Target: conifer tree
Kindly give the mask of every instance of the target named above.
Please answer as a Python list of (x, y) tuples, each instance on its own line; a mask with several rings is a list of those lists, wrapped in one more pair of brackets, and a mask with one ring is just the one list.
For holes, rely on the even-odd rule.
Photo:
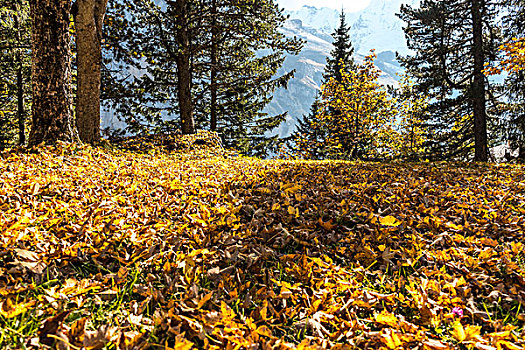
[[(164, 10), (153, 2), (126, 0), (135, 11), (133, 16), (121, 15), (122, 6), (111, 4), (108, 16), (109, 40), (117, 49), (112, 51), (115, 57), (139, 68), (141, 75), (129, 80), (128, 87), (145, 93), (141, 96), (141, 103), (125, 103), (129, 115), (133, 115), (135, 120), (138, 113), (131, 113), (130, 106), (136, 106), (135, 111), (144, 112), (148, 126), (160, 125), (170, 130), (170, 125), (162, 120), (177, 118), (181, 112), (181, 100), (172, 98), (181, 91), (179, 85), (181, 79), (176, 56), (181, 52), (180, 30), (187, 25), (189, 37), (189, 53), (190, 93), (186, 99), (191, 99), (191, 108), (196, 128), (216, 130), (222, 134), (226, 145), (251, 150), (258, 144), (262, 151), (268, 140), (266, 132), (277, 126), (284, 116), (269, 116), (261, 112), (271, 98), (271, 93), (275, 88), (285, 86), (293, 73), (276, 75), (284, 60), (284, 53), (297, 53), (302, 45), (299, 41), (286, 39), (278, 30), (285, 19), (274, 1), (268, 0), (254, 2), (249, 0), (219, 0), (187, 1), (186, 24), (177, 23), (178, 16), (171, 1)], [(129, 21), (135, 21), (142, 29), (132, 35), (122, 37), (119, 28), (129, 28)], [(133, 59), (123, 58), (122, 52), (129, 52), (129, 47), (133, 47)], [(118, 88), (114, 90), (126, 94), (131, 90)]]
[(494, 97), (498, 94), (483, 74), (484, 65), (494, 57), (496, 49), (497, 30), (495, 25), (496, 17), (496, 1), (466, 0), (443, 0), (437, 1), (423, 0), (418, 8), (402, 4), (400, 18), (406, 22), (405, 32), (409, 49), (415, 51), (415, 55), (400, 58), (402, 65), (414, 79), (418, 90), (427, 93), (435, 101), (429, 105), (430, 119), (426, 120), (432, 131), (432, 146), (434, 158), (447, 158), (461, 156), (466, 157), (474, 145), (474, 161), (488, 161), (487, 123), (491, 109), (494, 115), (498, 102)]
[(292, 136), (291, 140), (293, 144), (292, 147), (295, 151), (296, 155), (300, 156), (301, 158), (319, 160), (325, 159), (327, 157), (326, 146), (325, 142), (328, 135), (327, 130), (319, 123), (318, 116), (320, 105), (320, 94), (318, 92), (308, 114), (303, 116), (302, 120), (298, 120), (296, 129)]
[(356, 67), (354, 59), (353, 60), (354, 49), (351, 42), (350, 35), (350, 27), (346, 22), (346, 17), (343, 9), (341, 10), (339, 27), (331, 34), (334, 40), (332, 44), (333, 48), (328, 58), (323, 77), (325, 82), (332, 78), (336, 79), (337, 81), (341, 81), (341, 70), (344, 66), (346, 70), (354, 70)]
[(297, 54), (301, 46), (301, 41), (287, 39), (278, 30), (283, 24), (286, 18), (280, 11), (275, 1), (225, 0), (210, 0), (210, 19), (203, 24), (211, 27), (203, 38), (205, 51), (198, 63), (202, 68), (195, 71), (200, 73), (195, 85), (202, 92), (196, 103), (196, 113), (204, 126), (213, 131), (217, 131), (222, 135), (226, 145), (256, 154), (262, 154), (270, 145), (275, 146), (275, 138), (270, 138), (265, 135), (275, 128), (284, 120), (285, 114), (273, 116), (263, 112), (264, 107), (271, 101), (273, 91), (279, 87), (286, 87), (288, 81), (293, 75), (293, 71), (280, 75), (276, 73), (284, 62), (285, 54)]
[[(316, 121), (319, 111), (319, 94), (312, 105), (309, 115), (303, 116), (303, 120), (299, 122), (298, 126), (291, 139), (294, 144), (292, 147), (298, 151), (303, 156), (315, 159), (321, 159), (328, 156), (326, 141), (329, 131), (321, 124)], [(338, 28), (332, 34), (333, 40), (333, 48), (327, 60), (323, 77), (322, 85), (333, 79), (340, 84), (343, 80), (342, 76), (344, 72), (357, 71), (357, 66), (353, 57), (354, 49), (352, 45), (349, 32), (350, 28), (346, 21), (347, 20), (343, 9), (340, 14), (340, 20)], [(330, 107), (330, 113), (335, 114), (339, 113), (337, 108)]]
[[(508, 69), (506, 69), (508, 74), (504, 82), (506, 96), (508, 100), (504, 122), (501, 129), (503, 141), (510, 141), (512, 147), (516, 148), (520, 148), (520, 155), (525, 157), (525, 68), (525, 61), (516, 62), (520, 60), (515, 57), (514, 61), (511, 57), (518, 47), (525, 48), (525, 0), (507, 0), (503, 3), (506, 7), (507, 16), (504, 19), (504, 26), (505, 42), (508, 43), (504, 48), (505, 59), (510, 60)], [(522, 52), (521, 58), (525, 57)]]
[(26, 118), (30, 108), (30, 75), (31, 66), (29, 6), (28, 0), (0, 0), (0, 149), (15, 144), (23, 145), (26, 141), (25, 129), (27, 124)]

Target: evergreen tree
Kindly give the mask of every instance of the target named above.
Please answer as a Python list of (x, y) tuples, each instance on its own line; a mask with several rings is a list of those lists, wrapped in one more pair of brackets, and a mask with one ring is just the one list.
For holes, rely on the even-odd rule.
[(297, 127), (291, 138), (293, 144), (292, 147), (297, 155), (303, 158), (308, 159), (321, 160), (327, 158), (326, 146), (325, 142), (328, 135), (326, 128), (319, 124), (318, 117), (320, 106), (320, 94), (318, 92), (308, 114), (303, 116), (302, 120), (298, 120)]
[[(510, 141), (513, 148), (520, 148), (520, 155), (525, 155), (525, 70), (521, 69), (510, 69), (506, 78), (504, 86), (506, 87), (505, 92), (508, 100), (504, 122), (501, 129), (501, 135), (502, 141)], [(507, 0), (504, 2), (508, 14), (504, 19), (504, 33), (506, 38), (506, 42), (513, 42), (517, 39), (525, 40), (525, 0)]]
[[(191, 100), (191, 110), (197, 128), (216, 130), (222, 134), (226, 145), (240, 148), (246, 151), (259, 145), (261, 152), (269, 140), (264, 134), (278, 125), (284, 116), (268, 116), (260, 112), (271, 99), (270, 93), (277, 87), (285, 86), (293, 74), (276, 75), (284, 60), (284, 53), (297, 53), (302, 45), (299, 41), (286, 39), (278, 30), (285, 20), (274, 1), (218, 0), (188, 1), (185, 23), (180, 23), (175, 2), (168, 2), (164, 9), (152, 2), (129, 0), (130, 8), (135, 12), (133, 16), (124, 15), (120, 10), (122, 6), (111, 4), (108, 16), (109, 38), (113, 48), (111, 55), (135, 67), (140, 74), (128, 79), (126, 88), (117, 88), (113, 90), (125, 94), (133, 90), (143, 94), (137, 99), (135, 95), (126, 99), (140, 102), (125, 103), (128, 113), (137, 121), (137, 115), (146, 115), (138, 124), (145, 121), (148, 127), (157, 126), (169, 130), (172, 126), (162, 120), (176, 119), (181, 113), (181, 95), (176, 101), (172, 97), (181, 92), (180, 84), (181, 80), (177, 56), (181, 53), (180, 31), (185, 25), (189, 35), (189, 91), (186, 82), (186, 100)], [(119, 28), (129, 28), (129, 21), (137, 22), (141, 29), (123, 38)], [(123, 58), (133, 48), (133, 58)]]
[(351, 42), (350, 35), (350, 27), (346, 22), (346, 17), (343, 9), (341, 10), (339, 27), (331, 34), (334, 40), (332, 44), (333, 48), (328, 58), (323, 77), (325, 82), (332, 78), (333, 78), (340, 82), (341, 80), (341, 70), (344, 66), (346, 70), (355, 70), (356, 66), (354, 59), (353, 60), (354, 49)]
[(26, 141), (25, 129), (27, 124), (26, 117), (30, 109), (30, 73), (31, 67), (29, 4), (26, 0), (0, 0), (0, 148), (11, 146), (17, 143), (22, 146)]
[(194, 70), (199, 76), (195, 84), (202, 92), (196, 103), (196, 114), (206, 128), (220, 133), (223, 137), (226, 145), (254, 154), (262, 155), (271, 146), (275, 146), (276, 138), (269, 138), (265, 135), (275, 128), (284, 120), (285, 114), (274, 116), (261, 112), (272, 99), (272, 92), (279, 87), (286, 87), (288, 81), (293, 75), (293, 71), (278, 76), (277, 72), (284, 62), (285, 54), (296, 54), (300, 50), (301, 41), (287, 39), (278, 30), (286, 19), (281, 13), (274, 1), (224, 0), (210, 0), (210, 19), (203, 24), (212, 28), (203, 35), (205, 51), (198, 61), (202, 68)]
[[(311, 108), (309, 115), (303, 116), (303, 120), (299, 122), (297, 129), (292, 135), (293, 147), (304, 157), (316, 159), (321, 159), (328, 156), (327, 150), (326, 139), (329, 135), (329, 131), (316, 121), (319, 113), (319, 102), (320, 95), (317, 96)], [(351, 71), (355, 72), (358, 68), (353, 58), (354, 49), (351, 42), (349, 32), (350, 28), (346, 22), (346, 17), (343, 9), (340, 14), (340, 21), (339, 26), (332, 34), (333, 40), (333, 48), (328, 58), (323, 77), (322, 85), (333, 79), (340, 84), (343, 80), (343, 70), (347, 73)], [(329, 108), (331, 113), (335, 115), (340, 111), (332, 105)]]
[(399, 17), (406, 22), (405, 33), (409, 48), (415, 52), (414, 56), (401, 57), (400, 61), (410, 76), (414, 77), (417, 90), (427, 93), (433, 100), (428, 109), (431, 118), (425, 121), (431, 129), (433, 157), (446, 158), (469, 155), (474, 140), (474, 161), (488, 161), (487, 121), (489, 116), (494, 116), (497, 112), (498, 101), (493, 97), (498, 95), (495, 87), (483, 76), (484, 63), (490, 62), (495, 56), (497, 39), (496, 16), (497, 12), (496, 1), (466, 0), (445, 0), (437, 1), (423, 0), (418, 8), (402, 5)]

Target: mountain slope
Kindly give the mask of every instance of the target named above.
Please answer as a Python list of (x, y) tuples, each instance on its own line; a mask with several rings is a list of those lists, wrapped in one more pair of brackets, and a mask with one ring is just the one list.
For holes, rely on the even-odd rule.
[[(301, 9), (287, 12), (290, 17), (283, 29), (283, 33), (287, 36), (300, 38), (306, 41), (305, 47), (298, 56), (288, 56), (283, 67), (283, 71), (297, 70), (295, 76), (289, 83), (288, 89), (281, 89), (275, 92), (273, 101), (266, 107), (267, 112), (276, 114), (288, 111), (288, 119), (274, 132), (283, 137), (289, 136), (293, 131), (298, 120), (308, 112), (322, 81), (322, 75), (326, 61), (333, 47), (331, 34), (338, 25), (340, 12), (334, 9), (303, 6)], [(351, 38), (357, 53), (355, 58), (357, 62), (361, 62), (365, 55), (369, 54), (371, 49), (375, 49), (377, 56), (375, 63), (383, 72), (380, 80), (382, 84), (397, 85), (397, 75), (402, 70), (395, 57), (395, 51), (405, 55), (409, 53), (402, 28), (403, 22), (394, 15), (399, 11), (401, 3), (417, 4), (418, 0), (403, 1), (399, 0), (373, 0), (367, 8), (359, 12), (347, 14), (347, 21), (351, 26)]]

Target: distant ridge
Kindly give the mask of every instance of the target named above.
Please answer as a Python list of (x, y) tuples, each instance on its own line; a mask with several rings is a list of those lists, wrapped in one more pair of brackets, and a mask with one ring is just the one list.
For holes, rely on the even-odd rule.
[[(320, 86), (327, 57), (332, 49), (332, 39), (331, 34), (339, 24), (340, 10), (323, 7), (319, 8), (304, 5), (301, 9), (286, 12), (290, 17), (282, 31), (285, 35), (291, 37), (295, 36), (307, 41), (305, 47), (298, 56), (288, 56), (283, 67), (284, 71), (296, 70), (295, 77), (289, 83), (288, 90), (282, 89), (275, 92), (273, 101), (267, 106), (266, 111), (273, 114), (283, 113), (288, 110), (288, 118), (274, 133), (284, 137), (288, 136), (294, 131), (297, 121), (309, 112), (310, 107)], [(374, 48), (377, 55), (376, 64), (383, 72), (380, 80), (382, 84), (397, 85), (398, 75), (402, 70), (395, 58), (395, 52), (405, 55), (410, 52), (407, 48), (403, 30), (403, 22), (396, 16), (402, 3), (413, 5), (419, 4), (419, 0), (372, 0), (368, 7), (361, 11), (346, 14), (348, 22), (351, 26), (351, 33), (352, 43), (357, 53), (356, 58), (358, 62)]]

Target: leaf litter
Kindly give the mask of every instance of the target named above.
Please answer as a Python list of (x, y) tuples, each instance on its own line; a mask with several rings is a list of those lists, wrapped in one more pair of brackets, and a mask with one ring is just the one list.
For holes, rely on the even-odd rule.
[(525, 223), (525, 169), (518, 165), (480, 165), (448, 163), (381, 164), (331, 161), (263, 160), (241, 157), (219, 148), (203, 147), (181, 151), (159, 150), (129, 143), (127, 150), (94, 148), (67, 144), (39, 147), (36, 152), (8, 151), (0, 154), (0, 348), (116, 349), (341, 349), (360, 348), (389, 349), (413, 348), (428, 349), (523, 349), (525, 345), (525, 252), (523, 238)]

